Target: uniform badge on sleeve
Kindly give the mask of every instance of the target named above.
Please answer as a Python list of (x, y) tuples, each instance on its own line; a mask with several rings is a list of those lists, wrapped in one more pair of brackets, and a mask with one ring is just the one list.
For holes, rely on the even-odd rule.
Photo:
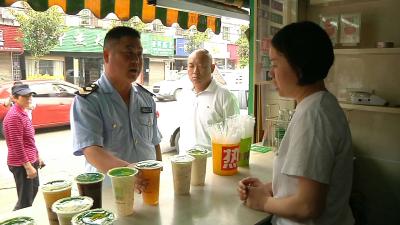
[(86, 97), (97, 90), (98, 89), (98, 85), (96, 84), (90, 84), (90, 85), (83, 87), (79, 88), (79, 90), (74, 93), (82, 97)]

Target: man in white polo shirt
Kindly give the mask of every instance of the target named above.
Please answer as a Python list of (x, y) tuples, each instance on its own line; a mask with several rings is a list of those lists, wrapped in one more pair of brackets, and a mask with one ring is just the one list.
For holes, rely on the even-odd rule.
[(190, 54), (188, 58), (188, 76), (193, 85), (192, 89), (183, 90), (178, 101), (180, 108), (181, 119), (180, 127), (179, 154), (185, 154), (187, 150), (195, 146), (200, 146), (211, 150), (211, 139), (208, 130), (209, 125), (225, 120), (228, 117), (239, 113), (239, 106), (236, 98), (229, 90), (217, 83), (212, 76), (215, 66), (212, 62), (212, 57), (208, 51), (204, 49), (199, 49)]

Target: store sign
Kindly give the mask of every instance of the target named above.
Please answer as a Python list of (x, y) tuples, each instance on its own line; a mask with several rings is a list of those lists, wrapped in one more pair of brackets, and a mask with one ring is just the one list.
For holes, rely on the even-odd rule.
[(174, 54), (174, 40), (172, 37), (164, 36), (156, 34), (149, 34), (145, 33), (141, 35), (141, 40), (143, 48), (143, 53), (155, 56), (173, 56)]
[(189, 54), (185, 51), (185, 47), (188, 41), (189, 40), (187, 40), (183, 38), (177, 38), (176, 41), (176, 56), (188, 56)]
[(59, 42), (57, 46), (52, 49), (52, 51), (65, 52), (78, 52), (99, 53), (103, 53), (103, 43), (105, 35), (107, 30), (97, 28), (75, 27), (69, 27), (65, 33), (59, 37)]

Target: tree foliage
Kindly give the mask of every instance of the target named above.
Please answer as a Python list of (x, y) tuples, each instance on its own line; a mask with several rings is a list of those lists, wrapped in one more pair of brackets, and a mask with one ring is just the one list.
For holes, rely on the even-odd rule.
[(201, 32), (197, 31), (196, 27), (192, 26), (194, 27), (192, 27), (185, 31), (183, 35), (187, 42), (185, 46), (185, 51), (190, 54), (191, 53), (196, 50), (202, 47), (203, 47), (203, 43), (207, 41), (211, 38), (211, 32), (213, 32), (209, 29), (208, 28), (205, 32)]
[(249, 42), (247, 38), (245, 33), (246, 31), (249, 27), (246, 25), (242, 25), (240, 28), (240, 38), (237, 40), (235, 44), (238, 45), (238, 49), (239, 63), (240, 68), (242, 68), (246, 67), (249, 63)]
[(38, 12), (32, 9), (28, 5), (24, 11), (19, 11), (13, 10), (12, 13), (16, 18), (20, 25), (20, 29), (23, 34), (23, 38), (24, 48), (30, 51), (32, 56), (36, 59), (49, 53), (52, 48), (56, 46), (59, 42), (59, 38), (65, 32), (64, 19), (63, 15), (58, 8), (54, 7), (49, 8), (46, 12)]

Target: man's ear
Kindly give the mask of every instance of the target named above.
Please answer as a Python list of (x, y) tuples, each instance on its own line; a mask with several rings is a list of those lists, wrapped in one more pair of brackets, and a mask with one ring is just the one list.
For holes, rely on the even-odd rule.
[(109, 59), (109, 53), (108, 49), (104, 49), (103, 52), (103, 58), (105, 63), (108, 63)]
[(211, 64), (211, 73), (213, 73), (215, 68), (215, 64)]

